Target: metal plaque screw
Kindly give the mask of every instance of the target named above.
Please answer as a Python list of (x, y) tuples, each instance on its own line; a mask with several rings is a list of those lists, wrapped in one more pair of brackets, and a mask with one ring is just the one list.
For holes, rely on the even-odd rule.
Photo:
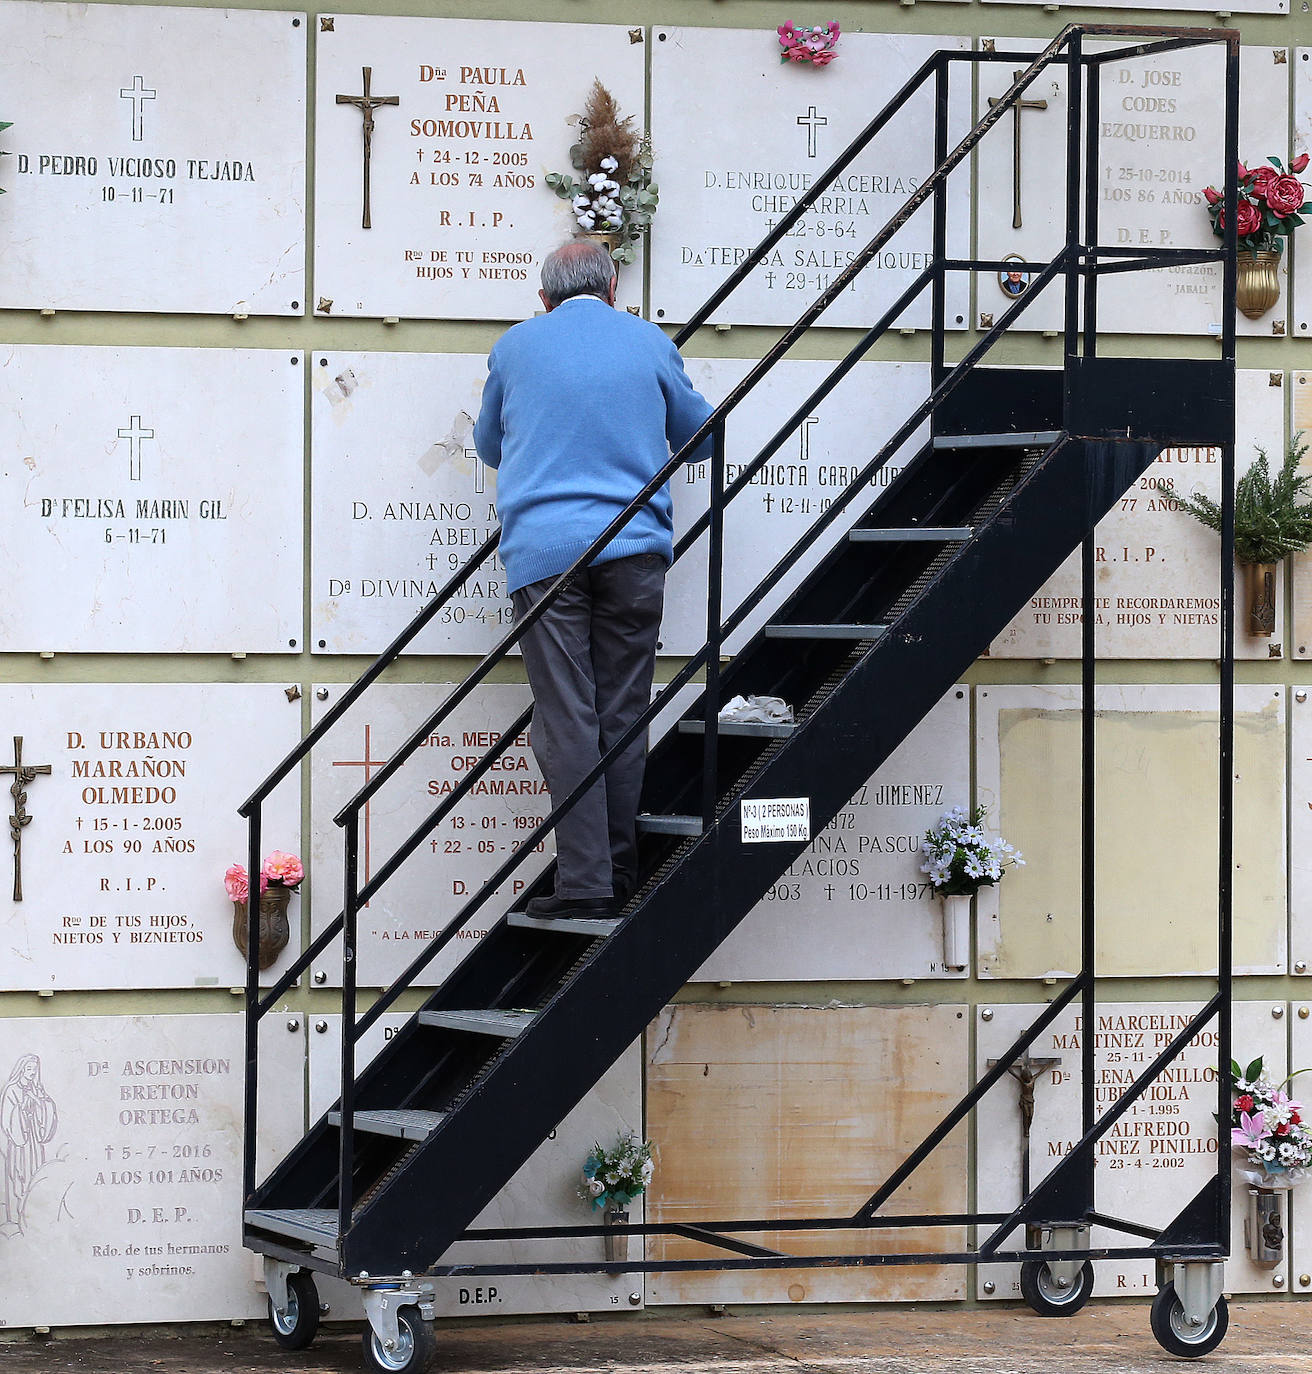
[(1272, 1279), (1273, 1287), (1282, 1288), (1285, 1284), (1285, 1276), (1282, 1274), (1275, 1274)]
[(996, 1290), (996, 1285), (994, 1281), (990, 1280), (983, 1283), (983, 1290), (985, 1294), (992, 1295)]
[(1303, 974), (1307, 972), (1307, 962), (1300, 960), (1295, 962), (1294, 969), (1295, 973)]
[(983, 1008), (980, 1013), (980, 1016), (983, 1021), (991, 1021), (993, 1017), (993, 1010), (990, 1008)]
[[(1295, 693), (1295, 700), (1299, 703), (1304, 703), (1307, 701), (1308, 695), (1305, 690), (1300, 690)], [(1299, 652), (1305, 652), (1305, 646), (1300, 646)]]
[(1312, 1286), (1312, 1274), (1305, 1273), (1300, 1275), (1298, 1281), (1300, 1285), (1305, 1287)]
[(327, 1032), (328, 1028), (328, 1021), (321, 1019), (315, 1022), (315, 1028), (316, 1032), (322, 1034)]
[(640, 1295), (637, 1293), (630, 1293), (628, 1299), (629, 1303), (634, 1306), (640, 1305), (642, 1300)]
[(324, 985), (327, 981), (327, 973), (323, 970), (319, 970), (314, 973), (313, 980), (316, 985)]
[(287, 1020), (286, 1027), (289, 1032), (294, 1032), (298, 1030), (300, 1025), (299, 1019), (294, 1017)]
[(1271, 1014), (1274, 1019), (1282, 1019), (1284, 1012), (1284, 1007), (1277, 1005), (1271, 1008)]
[(325, 687), (321, 687), (316, 690), (316, 697), (322, 701), (326, 701), (329, 697), (329, 690)]

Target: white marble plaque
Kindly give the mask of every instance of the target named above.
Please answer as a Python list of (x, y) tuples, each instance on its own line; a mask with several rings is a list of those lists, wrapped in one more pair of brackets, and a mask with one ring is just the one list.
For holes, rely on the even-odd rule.
[[(1166, 1226), (1203, 1186), (1217, 1166), (1217, 1030), (1213, 1019), (1109, 1130), (1096, 1147), (1095, 1204), (1100, 1213), (1141, 1225)], [(1033, 1124), (1028, 1144), (1032, 1188), (1045, 1178), (1081, 1136), (1081, 1016), (1070, 1008), (1029, 1048), (1031, 1058), (1061, 1061), (1036, 1072)], [(1095, 1097), (1099, 1116), (1114, 1104), (1201, 1008), (1201, 1003), (1100, 1003), (1095, 1034)], [(1015, 1082), (1006, 1077), (987, 1094), (977, 1110), (977, 1186), (980, 1211), (1007, 1212), (1021, 1202), (1021, 1158), (1025, 1148)], [(1239, 1003), (1233, 1007), (1233, 1053), (1244, 1064), (1261, 1054), (1278, 1079), (1286, 1072), (1284, 1017), (1273, 1019), (1270, 1003)], [(990, 1020), (979, 1014), (976, 1069), (979, 1076), (1044, 1009), (1042, 1004), (992, 1007)], [(1226, 1292), (1271, 1292), (1274, 1273), (1287, 1282), (1287, 1264), (1268, 1271), (1250, 1263), (1243, 1245), (1243, 1184), (1236, 1187), (1225, 1282)], [(1149, 1258), (1096, 1261), (1094, 1298), (1156, 1294), (1156, 1263)], [(1020, 1296), (1018, 1264), (980, 1265), (977, 1296), (1013, 1299)], [(1148, 1242), (1104, 1227), (1092, 1230), (1092, 1246), (1134, 1247)], [(1023, 1231), (1017, 1230), (1002, 1249), (1023, 1249)]]
[[(621, 1133), (643, 1129), (641, 1052), (637, 1043), (629, 1048), (469, 1226), (475, 1228), (600, 1225), (602, 1216), (577, 1196), (583, 1164), (595, 1140), (609, 1147)], [(521, 1275), (434, 1279), (438, 1316), (502, 1316), (523, 1313), (629, 1310), (642, 1304), (643, 1275), (633, 1274)], [(442, 1259), (447, 1263), (524, 1263), (603, 1259), (602, 1239), (555, 1240), (457, 1243)], [(340, 1098), (340, 1016), (316, 1018), (309, 1056), (310, 1118), (314, 1122)], [(358, 1289), (321, 1277), (316, 1278), (322, 1302), (330, 1302), (332, 1320), (363, 1318)], [(358, 1069), (374, 1057), (407, 1018), (389, 1015), (374, 1024), (357, 1049)], [(631, 1225), (644, 1220), (644, 1198), (638, 1197), (629, 1209)], [(633, 1258), (640, 1256), (641, 1236), (629, 1239)]]
[(942, 699), (805, 852), (776, 882), (764, 899), (702, 967), (694, 981), (793, 981), (965, 976), (945, 967), (941, 909), (920, 869), (920, 844), (927, 828), (954, 805), (968, 805), (970, 796), (970, 704), (966, 687), (956, 687)]
[[(1294, 554), (1288, 562), (1292, 594), (1292, 623), (1290, 631), (1292, 657), (1306, 659), (1312, 651), (1312, 554)], [(1305, 442), (1312, 430), (1312, 373), (1300, 371), (1290, 373), (1290, 420), (1291, 442)], [(1305, 453), (1299, 467), (1300, 472), (1312, 471), (1312, 456)]]
[[(379, 653), (435, 595), (499, 525), (495, 509), (496, 473), (477, 460), (472, 435), (488, 365), (482, 354), (369, 353), (313, 356), (311, 645), (317, 653)], [(512, 612), (500, 559), (495, 554), (479, 568), (412, 646), (415, 652), (484, 654), (511, 628)]]
[[(780, 64), (778, 41), (772, 31), (656, 27), (652, 35), (652, 132), (662, 204), (652, 231), (652, 309), (655, 320), (685, 322), (930, 56), (940, 49), (965, 50), (970, 42), (961, 38), (845, 32), (832, 65)], [(933, 77), (711, 319), (718, 322), (754, 325), (789, 325), (830, 285), (913, 194), (934, 168), (934, 84)], [(819, 321), (820, 325), (869, 328), (898, 298), (932, 257), (932, 206), (925, 206)], [(948, 252), (965, 257), (969, 242), (969, 169), (965, 167), (949, 180)], [(969, 67), (954, 63), (949, 146), (956, 146), (969, 127)], [(949, 275), (947, 327), (965, 327), (968, 298), (964, 273)], [(929, 291), (901, 317), (902, 326), (929, 327)]]
[(7, 191), (0, 223), (0, 307), (286, 315), (301, 313), (304, 301), (305, 187), (305, 14), (137, 5), (110, 6), (5, 0), (0, 5), (0, 86), (13, 127), (5, 132), (0, 184)]
[[(1220, 654), (1220, 536), (1194, 519), (1179, 502), (1157, 488), (1159, 482), (1186, 496), (1199, 492), (1220, 502), (1221, 452), (1220, 448), (1166, 448), (1097, 526), (1095, 558), (1096, 646), (1099, 657), (1125, 659), (1217, 659)], [(1078, 547), (992, 645), (989, 654), (1001, 658), (1080, 657), (1082, 636), (1082, 552)], [(1268, 453), (1274, 473), (1284, 452), (1284, 374), (1242, 369), (1236, 375), (1236, 477), (1242, 476), (1262, 449)], [(1250, 635), (1244, 568), (1235, 566), (1236, 658), (1264, 659), (1281, 656), (1284, 637), (1283, 572), (1278, 572), (1276, 633), (1268, 637)]]
[[(1111, 63), (1101, 69), (1098, 242), (1113, 248), (1220, 248), (1221, 240), (1212, 234), (1203, 188), (1223, 181), (1224, 46), (1218, 45)], [(1005, 115), (979, 146), (979, 257), (996, 261), (1015, 254), (1028, 263), (1047, 263), (1065, 243), (1066, 86), (1064, 73), (1053, 65), (1024, 92), (1027, 108)], [(1098, 290), (1098, 330), (1111, 333), (1220, 335), (1221, 263), (1204, 263), (1103, 277)], [(1241, 156), (1255, 164), (1273, 153), (1283, 157), (1288, 138), (1287, 49), (1254, 46), (1241, 49)], [(1015, 330), (1048, 330), (1061, 328), (1064, 285), (1059, 278), (1015, 321)], [(980, 71), (980, 102), (1003, 95), (1025, 63), (986, 63)], [(993, 274), (980, 274), (977, 310), (998, 316), (1014, 297)], [(1255, 322), (1237, 313), (1239, 333), (1268, 337), (1285, 332), (1286, 306), (1282, 303)], [(999, 50), (1038, 54), (1039, 46), (1002, 38), (994, 40)], [(1020, 170), (1015, 170), (1014, 122), (1020, 118)], [(1092, 51), (1117, 45), (1089, 44)]]
[[(930, 372), (926, 364), (881, 362), (858, 364), (725, 509), (723, 606), (726, 619), (811, 527), (928, 394)], [(726, 425), (726, 483), (731, 483), (790, 417), (804, 398), (829, 375), (831, 365), (819, 362), (785, 361), (734, 412)], [(726, 643), (730, 651), (740, 646), (762, 625), (863, 512), (877, 499), (928, 438), (923, 425), (870, 481), (867, 493), (859, 493)], [(670, 570), (660, 644), (666, 653), (693, 654), (706, 640), (706, 535)], [(672, 481), (676, 541), (709, 505), (709, 463), (687, 465)], [(751, 370), (748, 360), (688, 359), (686, 368), (694, 385), (712, 402), (719, 402)]]
[[(447, 925), (490, 875), (517, 850), (552, 808), (525, 731), (360, 914), (358, 980), (361, 986), (389, 985)], [(315, 821), (311, 846), (320, 894), (312, 914), (316, 934), (341, 911), (343, 832), (331, 819), (445, 698), (454, 684), (377, 684), (338, 723), (316, 749), (311, 772)], [(529, 688), (505, 684), (480, 687), (426, 742), (366, 806), (360, 830), (361, 887), (456, 786), (530, 702)], [(504, 912), (555, 852), (551, 836), (468, 921), (418, 980), (419, 987), (438, 984)], [(316, 965), (334, 985), (340, 981), (340, 945), (333, 945)], [(340, 686), (317, 689), (316, 706), (321, 715), (340, 696)]]
[[(11, 684), (0, 689), (5, 718), (22, 743), (22, 765), (50, 768), (28, 782), (21, 846), (22, 901), (12, 901), (12, 862), (8, 843), (0, 873), (0, 947), (6, 987), (28, 989), (236, 986), (245, 981), (245, 960), (232, 942), (233, 908), (222, 878), (230, 863), (246, 863), (247, 829), (236, 808), (300, 737), (301, 714), (279, 685), (180, 684)], [(294, 777), (277, 788), (264, 809), (265, 850), (300, 851), (299, 789)], [(290, 945), (265, 977), (273, 977), (292, 960), (300, 945), (300, 899), (293, 896), (290, 907)], [(5, 768), (14, 763), (7, 730)]]
[[(1295, 156), (1312, 147), (1312, 48), (1294, 48), (1293, 53), (1293, 132), (1291, 150)], [(1312, 337), (1312, 254), (1305, 253), (1300, 256), (1296, 250), (1292, 269), (1293, 315), (1292, 330), (1296, 337), (1303, 339)]]
[[(890, 1007), (828, 1006), (680, 1005), (666, 1008), (648, 1029), (647, 1129), (662, 1151), (647, 1207), (652, 1222), (696, 1224), (711, 1219), (756, 1217), (773, 1220), (852, 1216), (958, 1100), (969, 1078), (968, 1008), (953, 1005)], [(653, 1272), (646, 1293), (650, 1304), (914, 1301), (945, 1301), (965, 1297), (967, 1271), (960, 1265)], [(961, 1228), (909, 1228), (762, 1232), (747, 1237), (760, 1245), (798, 1255), (868, 1254), (963, 1249)], [(965, 1210), (968, 1179), (965, 1127), (953, 1132), (895, 1194), (889, 1212), (950, 1213)], [(704, 1259), (709, 1252), (695, 1239), (652, 1237), (646, 1249), (650, 1260)]]
[(283, 652), (301, 647), (303, 430), (301, 357), (288, 351), (16, 345), (0, 349), (0, 557), (20, 574), (24, 592), (0, 608), (0, 638), (8, 650), (125, 653)]
[[(6, 1185), (0, 1216), (0, 1258), (6, 1270), (0, 1317), (5, 1327), (176, 1322), (260, 1317), (267, 1305), (254, 1281), (255, 1267), (241, 1242), (244, 1020), (235, 1014), (6, 1019), (0, 1032), (0, 1158)], [(259, 1164), (262, 1175), (302, 1134), (305, 1037), (302, 1016), (270, 1015), (261, 1036)]]
[[(1207, 974), (1216, 970), (1218, 690), (1215, 686), (1159, 685), (1099, 687), (1096, 756), (1096, 972), (1103, 977)], [(1066, 976), (1078, 970), (1080, 945), (1080, 714), (1078, 686), (989, 686), (976, 689), (977, 797), (990, 808), (989, 824), (1023, 852), (1027, 864), (977, 896), (979, 963), (984, 977)], [(1282, 972), (1286, 962), (1285, 805), (1285, 688), (1244, 683), (1235, 692), (1234, 867), (1234, 967), (1237, 974)]]
[[(1295, 1283), (1285, 1285), (1296, 1294), (1305, 1295), (1312, 1286), (1312, 1281), (1304, 1282), (1302, 1276), (1312, 1274), (1312, 1224), (1309, 1220), (1312, 1197), (1303, 1185), (1291, 1193), (1292, 1206), (1288, 1206), (1286, 1215), (1291, 1216), (1293, 1232), (1290, 1243), (1288, 1272), (1297, 1276)], [(1305, 1001), (1291, 1004), (1290, 1031), (1291, 1047), (1287, 1070), (1293, 1072), (1312, 1067), (1312, 1007)], [(1306, 1104), (1309, 1097), (1309, 1075), (1305, 1073), (1293, 1078), (1288, 1090), (1293, 1098)], [(1243, 1206), (1248, 1199), (1242, 1183), (1235, 1192), (1235, 1207)], [(1278, 1270), (1266, 1272), (1285, 1272), (1285, 1265)]]
[[(521, 320), (535, 313), (542, 257), (577, 230), (570, 207), (542, 182), (548, 171), (571, 172), (569, 151), (594, 74), (640, 127), (644, 103), (644, 46), (625, 27), (337, 14), (332, 29), (317, 35), (315, 311), (334, 315)], [(338, 99), (362, 95), (362, 65), (370, 67), (372, 97), (397, 97), (397, 103), (375, 109), (370, 162), (370, 228), (363, 228), (363, 118), (360, 108)], [(620, 272), (620, 305), (641, 304), (641, 263)]]
[(1290, 965), (1294, 973), (1305, 975), (1312, 966), (1312, 707), (1309, 703), (1309, 687), (1294, 688), (1291, 704), (1290, 791), (1289, 828), (1290, 832)]

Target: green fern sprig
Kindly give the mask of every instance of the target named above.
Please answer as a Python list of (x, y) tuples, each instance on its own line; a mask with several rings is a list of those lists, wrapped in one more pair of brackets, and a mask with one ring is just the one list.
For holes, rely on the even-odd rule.
[[(1312, 500), (1299, 501), (1312, 485), (1312, 472), (1299, 473), (1299, 464), (1309, 447), (1300, 431), (1292, 437), (1282, 464), (1274, 479), (1270, 475), (1268, 453), (1257, 446), (1258, 457), (1235, 485), (1235, 556), (1238, 563), (1278, 563), (1291, 553), (1302, 552), (1312, 545)], [(1188, 513), (1209, 528), (1220, 533), (1223, 513), (1219, 504), (1197, 490), (1188, 498), (1169, 485), (1158, 480), (1154, 485), (1159, 492), (1179, 502)]]

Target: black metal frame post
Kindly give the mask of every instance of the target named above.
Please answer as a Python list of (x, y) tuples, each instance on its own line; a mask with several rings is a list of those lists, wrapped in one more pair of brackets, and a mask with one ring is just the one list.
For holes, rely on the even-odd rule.
[[(1053, 451), (1071, 443), (1070, 418), (1079, 413), (1081, 368), (1097, 358), (1098, 277), (1196, 262), (1223, 262), (1222, 362), (1234, 369), (1238, 133), (1238, 35), (1230, 31), (1094, 24), (1070, 26), (1035, 56), (1003, 52), (940, 53), (928, 60), (677, 336), (682, 342), (726, 299), (913, 94), (933, 76), (935, 171), (759, 362), (699, 430), (479, 665), (338, 812), (345, 857), (342, 911), (262, 996), (258, 968), (258, 875), (263, 801), (490, 556), (498, 543), (494, 534), (240, 809), (248, 821), (252, 897), (248, 909), (244, 1194), (254, 1192), (259, 1021), (332, 940), (342, 938), (340, 1135), (337, 1144), (337, 1236), (345, 1237), (353, 1221), (355, 1048), (360, 1039), (623, 750), (672, 698), (704, 669), (704, 729), (699, 796), (704, 829), (718, 820), (720, 653), (724, 640), (746, 619), (1042, 292), (1063, 277), (1065, 429)], [(1228, 1117), (1231, 989), (1234, 635), (1233, 538), (1234, 439), (1232, 418), (1222, 461), (1222, 507), (1218, 968), (1217, 993), (1100, 1117), (1096, 1105), (1096, 620), (1094, 534), (1081, 541), (1081, 970), (851, 1216), (801, 1219), (764, 1218), (630, 1226), (632, 1234), (684, 1236), (733, 1255), (682, 1261), (434, 1265), (432, 1274), (608, 1273), (720, 1269), (915, 1265), (1003, 1260), (1112, 1258), (1217, 1259), (1228, 1249), (1229, 1205), (1225, 1149), (1207, 1190), (1216, 1193), (1160, 1229), (1096, 1211), (1092, 1171), (1098, 1142), (1214, 1017), (1221, 1045), (1217, 1111)], [(359, 840), (362, 809), (513, 646), (579, 568), (586, 565), (666, 482), (690, 452), (711, 440), (709, 509), (677, 544), (676, 557), (708, 534), (706, 641), (599, 763), (489, 878), (393, 984), (357, 1016), (357, 928), (359, 911), (496, 761), (529, 721), (527, 710), (371, 877), (360, 884)], [(1226, 43), (1226, 233), (1223, 250), (1111, 247), (1098, 243), (1100, 76), (1106, 62), (1219, 42)], [(804, 419), (928, 287), (932, 320), (930, 393), (753, 591), (726, 617), (723, 605), (724, 509)], [(947, 273), (1000, 270), (1002, 263), (947, 257), (947, 178), (1048, 67), (1065, 67), (1068, 99), (1065, 247), (1050, 263), (1032, 264), (1032, 284), (950, 369), (946, 360)], [(1081, 1138), (1050, 1174), (1009, 1213), (889, 1214), (883, 1210), (905, 1182), (1076, 998), (1081, 1008)], [(725, 424), (728, 416), (925, 203), (932, 202), (933, 260), (733, 481), (726, 483)], [(739, 1237), (753, 1232), (990, 1225), (991, 1234), (962, 1252), (808, 1256), (769, 1251)], [(1028, 65), (955, 148), (948, 149), (952, 65), (1020, 61)], [(1147, 1243), (1076, 1250), (1000, 1248), (1017, 1227), (1070, 1221), (1097, 1223)], [(462, 1241), (607, 1235), (604, 1226), (467, 1230)], [(1085, 36), (1139, 40), (1128, 47), (1090, 55)], [(1094, 474), (1086, 464), (1086, 489), (1079, 497), (1092, 512)], [(910, 460), (906, 472), (933, 461), (932, 446)], [(332, 1269), (330, 1258), (307, 1252), (308, 1267)]]

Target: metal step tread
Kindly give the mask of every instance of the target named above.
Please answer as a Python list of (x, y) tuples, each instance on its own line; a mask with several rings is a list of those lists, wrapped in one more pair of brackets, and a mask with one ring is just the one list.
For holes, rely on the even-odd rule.
[(323, 1244), (335, 1245), (338, 1237), (338, 1212), (334, 1209), (254, 1209), (244, 1212), (245, 1225), (273, 1232), (288, 1237)]
[[(794, 731), (796, 727), (794, 723), (774, 722), (745, 722), (721, 721), (718, 725), (718, 734), (773, 739), (787, 739)], [(706, 728), (705, 722), (700, 720), (683, 720), (677, 725), (681, 734), (704, 735)]]
[(694, 836), (702, 833), (702, 820), (700, 816), (686, 815), (659, 815), (647, 813), (640, 813), (637, 818), (637, 827), (640, 832)]
[(887, 631), (888, 624), (789, 624), (777, 623), (764, 626), (765, 638), (782, 639), (835, 639), (856, 640), (877, 639)]
[(899, 542), (945, 542), (964, 541), (973, 537), (974, 529), (969, 526), (917, 526), (901, 528), (861, 528), (849, 530), (849, 541), (856, 543)]
[(568, 934), (601, 937), (611, 934), (621, 923), (619, 918), (604, 919), (564, 918), (545, 918), (533, 917), (524, 912), (512, 912), (507, 915), (507, 924), (512, 927), (542, 930)]
[(440, 1028), (499, 1036), (505, 1038), (517, 1037), (533, 1020), (537, 1013), (526, 1011), (479, 1010), (422, 1010), (417, 1017), (421, 1024)]
[[(354, 1130), (364, 1133), (389, 1136), (412, 1141), (423, 1141), (440, 1124), (445, 1114), (440, 1112), (415, 1109), (371, 1109), (356, 1111), (353, 1115)], [(342, 1121), (341, 1110), (331, 1110), (327, 1118), (330, 1125), (340, 1126)]]
[(932, 438), (933, 449), (945, 449), (1050, 446), (1061, 437), (1061, 431), (1023, 431), (1025, 432), (962, 435), (939, 435)]

